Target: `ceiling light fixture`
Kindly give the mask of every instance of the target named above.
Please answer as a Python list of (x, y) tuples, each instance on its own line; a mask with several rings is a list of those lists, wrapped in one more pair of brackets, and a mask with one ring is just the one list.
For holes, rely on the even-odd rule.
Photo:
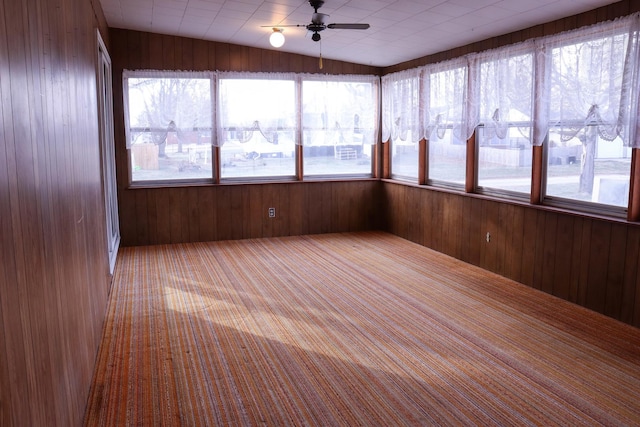
[(283, 34), (283, 30), (279, 28), (273, 28), (273, 33), (269, 36), (269, 41), (272, 46), (276, 48), (282, 47), (285, 41), (285, 38)]

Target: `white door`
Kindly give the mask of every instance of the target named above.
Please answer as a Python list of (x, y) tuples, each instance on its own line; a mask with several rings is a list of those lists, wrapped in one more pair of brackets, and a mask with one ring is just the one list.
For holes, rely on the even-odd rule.
[(101, 159), (102, 163), (103, 187), (105, 202), (108, 252), (110, 273), (113, 274), (120, 238), (117, 196), (117, 184), (116, 180), (113, 114), (112, 81), (111, 60), (99, 32), (97, 32), (98, 44), (98, 106), (100, 130)]

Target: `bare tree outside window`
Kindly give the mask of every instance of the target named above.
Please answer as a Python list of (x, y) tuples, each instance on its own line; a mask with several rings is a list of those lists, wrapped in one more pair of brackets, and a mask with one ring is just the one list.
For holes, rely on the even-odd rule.
[(211, 91), (211, 80), (206, 78), (192, 78), (172, 76), (146, 76), (127, 78), (128, 88), (129, 135), (132, 154), (132, 177), (134, 181), (175, 180), (211, 177), (212, 114)]

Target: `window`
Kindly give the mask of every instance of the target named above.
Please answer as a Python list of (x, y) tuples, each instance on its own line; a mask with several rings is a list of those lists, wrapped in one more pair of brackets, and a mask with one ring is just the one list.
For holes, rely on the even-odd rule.
[(296, 173), (295, 160), (295, 149), (297, 134), (296, 105), (296, 83), (292, 76), (274, 75), (267, 79), (248, 74), (243, 78), (230, 78), (222, 75), (219, 81), (220, 106), (219, 111), (221, 133), (219, 140), (222, 144), (220, 150), (221, 178), (256, 177), (294, 177)]
[(620, 138), (616, 138), (612, 141), (607, 141), (598, 135), (598, 125), (584, 126), (577, 134), (570, 133), (571, 138), (566, 139), (567, 133), (564, 127), (555, 127), (550, 130), (547, 151), (546, 197), (578, 201), (589, 202), (620, 207), (626, 207), (628, 203), (631, 159), (631, 148), (624, 146)]
[(383, 92), (382, 105), (383, 113), (382, 140), (391, 144), (391, 177), (417, 181), (419, 174), (419, 141), (423, 138), (420, 120), (420, 70), (410, 70), (404, 72), (396, 73), (383, 77)]
[[(464, 57), (383, 76), (382, 142), (391, 141), (390, 162), (393, 177), (414, 179), (424, 173), (428, 184), (446, 186), (512, 198), (529, 199), (535, 202), (581, 211), (621, 216), (630, 204), (630, 190), (634, 201), (640, 199), (637, 188), (630, 188), (632, 155), (640, 146), (640, 13), (625, 18)], [(415, 132), (427, 140), (427, 159), (425, 171), (418, 170), (421, 152), (406, 151), (404, 135), (413, 135), (412, 121), (416, 113), (421, 124)], [(475, 135), (475, 158), (467, 158), (468, 140)], [(420, 89), (408, 89), (415, 76), (420, 76)], [(473, 171), (473, 176), (467, 178), (466, 171)]]
[[(305, 176), (317, 177), (348, 176), (371, 176), (374, 147), (378, 139), (379, 105), (379, 76), (330, 76), (298, 75), (289, 73), (130, 71), (125, 69), (123, 77), (126, 141), (130, 153), (131, 183), (153, 184), (213, 181), (219, 176), (221, 180), (279, 180), (300, 178), (298, 167), (304, 155)], [(297, 148), (304, 144), (304, 151)]]
[(571, 201), (570, 205), (578, 207), (580, 203), (622, 207), (628, 206), (631, 149), (623, 144), (623, 128), (620, 121), (625, 82), (625, 60), (628, 50), (629, 33), (607, 25), (603, 30), (586, 32), (579, 31), (569, 37), (558, 37), (554, 43), (550, 43), (543, 58), (548, 64), (549, 71), (548, 100), (545, 106), (548, 111), (548, 131), (545, 145), (546, 161), (546, 180), (545, 195), (548, 203), (562, 204)]
[(489, 192), (518, 193), (529, 195), (531, 186), (532, 154), (531, 136), (533, 80), (533, 53), (522, 54), (522, 49), (533, 51), (533, 44), (523, 46), (516, 46), (488, 54), (486, 59), (480, 60), (478, 89), (479, 109), (479, 125), (476, 129), (477, 167), (477, 188), (481, 191)]
[(212, 80), (209, 73), (189, 73), (138, 71), (134, 72), (124, 71), (125, 100), (125, 122), (127, 137), (127, 146), (130, 150), (131, 182), (160, 181), (181, 181), (199, 179), (212, 179)]
[(428, 180), (456, 186), (461, 186), (465, 184), (466, 163), (466, 147), (469, 136), (466, 124), (467, 104), (467, 67), (465, 61), (458, 66), (446, 64), (433, 67), (425, 76), (426, 93), (428, 97), (428, 107), (426, 114), (428, 149)]
[(373, 147), (377, 139), (378, 106), (377, 77), (368, 78), (360, 76), (340, 76), (340, 80), (331, 81), (304, 79), (302, 85), (303, 168), (305, 176), (366, 175), (372, 175), (372, 161)]

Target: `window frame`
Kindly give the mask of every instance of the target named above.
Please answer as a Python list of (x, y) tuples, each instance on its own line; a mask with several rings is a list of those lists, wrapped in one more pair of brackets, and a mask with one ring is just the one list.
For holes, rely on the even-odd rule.
[[(125, 141), (130, 141), (130, 130), (136, 128), (129, 125), (129, 95), (128, 78), (136, 78), (145, 73), (157, 73), (160, 78), (167, 78), (162, 75), (182, 77), (195, 73), (207, 73), (211, 81), (211, 99), (212, 123), (211, 164), (212, 172), (210, 177), (202, 178), (180, 178), (149, 180), (133, 180), (132, 151), (128, 142), (126, 151), (128, 182), (127, 188), (175, 187), (245, 183), (338, 180), (370, 179), (379, 177), (377, 170), (381, 162), (379, 146), (380, 132), (380, 94), (381, 88), (379, 76), (365, 75), (329, 75), (294, 73), (259, 73), (207, 71), (201, 72), (162, 70), (123, 70), (123, 98), (125, 121), (124, 125)], [(303, 170), (304, 156), (302, 117), (297, 118), (293, 131), (295, 135), (295, 149), (294, 153), (295, 173), (291, 175), (275, 175), (253, 176), (223, 177), (221, 172), (222, 166), (221, 144), (219, 146), (220, 118), (220, 80), (245, 78), (261, 80), (272, 79), (274, 75), (286, 75), (294, 82), (296, 94), (295, 99), (297, 115), (301, 117), (302, 105), (302, 85), (304, 81), (317, 81), (352, 82), (357, 81), (373, 84), (374, 100), (373, 122), (375, 123), (373, 144), (363, 144), (363, 150), (370, 151), (366, 154), (370, 160), (370, 171), (365, 173), (325, 174), (305, 175)], [(139, 128), (143, 131), (149, 127)], [(371, 147), (367, 150), (366, 145)]]
[[(377, 157), (379, 150), (376, 148), (379, 143), (381, 129), (379, 124), (381, 117), (380, 111), (381, 91), (381, 84), (379, 76), (361, 75), (324, 75), (302, 74), (299, 79), (299, 113), (300, 119), (299, 136), (300, 140), (299, 149), (299, 181), (308, 180), (312, 181), (333, 180), (337, 179), (344, 180), (370, 179), (376, 177), (376, 171)], [(304, 150), (307, 146), (304, 140), (304, 134), (306, 130), (304, 122), (304, 82), (358, 83), (371, 84), (375, 104), (373, 111), (373, 143), (369, 144), (363, 144), (363, 153), (367, 145), (369, 145), (370, 149), (368, 155), (370, 159), (370, 165), (369, 172), (363, 173), (308, 174), (305, 170), (305, 165)]]
[[(127, 150), (127, 162), (128, 188), (165, 187), (178, 187), (196, 185), (211, 184), (215, 182), (215, 171), (217, 164), (217, 159), (214, 152), (215, 130), (215, 118), (216, 114), (213, 101), (217, 92), (217, 85), (213, 73), (209, 72), (174, 71), (169, 70), (123, 70), (122, 77), (125, 142)], [(132, 140), (131, 129), (141, 132), (167, 132), (164, 128), (154, 128), (150, 126), (131, 126), (130, 122), (129, 83), (129, 78), (138, 79), (142, 78), (157, 79), (194, 79), (209, 80), (209, 87), (211, 103), (211, 127), (193, 128), (197, 131), (203, 130), (211, 132), (211, 142), (210, 146), (212, 174), (208, 177), (162, 179), (146, 179), (134, 180), (132, 160), (133, 156), (131, 138)]]
[[(636, 139), (625, 139), (624, 147), (630, 150), (629, 193), (627, 206), (622, 207), (599, 202), (577, 200), (547, 195), (547, 188), (549, 137), (549, 130), (562, 124), (539, 116), (543, 111), (544, 104), (540, 99), (539, 91), (543, 89), (549, 91), (551, 86), (546, 68), (551, 66), (539, 60), (545, 58), (544, 50), (608, 38), (628, 35), (640, 39), (640, 14), (635, 14), (615, 20), (581, 28), (560, 34), (536, 39), (530, 39), (520, 44), (534, 46), (532, 116), (531, 129), (531, 182), (528, 204), (533, 205), (541, 205), (581, 214), (590, 214), (614, 218), (625, 218), (629, 221), (640, 221), (640, 146), (638, 142), (640, 136), (635, 136), (632, 127), (630, 135)], [(466, 162), (467, 171), (464, 192), (489, 196), (521, 203), (527, 203), (527, 194), (478, 185), (478, 160), (479, 156), (478, 131), (482, 125), (476, 124), (471, 136), (466, 142), (468, 147)], [(427, 140), (421, 150), (419, 161), (424, 158), (424, 165), (419, 166), (419, 171), (426, 179), (418, 179), (418, 185), (460, 191), (460, 186), (431, 178), (429, 171), (429, 141)], [(416, 69), (427, 75), (434, 66), (468, 60), (469, 74), (474, 61), (482, 61), (488, 51), (466, 55), (439, 63), (429, 64)], [(393, 161), (392, 157), (391, 140), (382, 141), (382, 152), (384, 153), (383, 178), (402, 181), (402, 177), (398, 177), (393, 174), (391, 168)], [(640, 70), (640, 52), (632, 57), (634, 70)], [(627, 113), (624, 117), (631, 122), (622, 126), (635, 126), (634, 116)], [(640, 87), (630, 95), (625, 92), (622, 96), (637, 96), (640, 92)], [(634, 101), (631, 106), (624, 106), (633, 112)], [(499, 49), (506, 49), (518, 45), (511, 45)], [(425, 99), (425, 94), (421, 91), (420, 98)], [(595, 123), (588, 124), (594, 127)], [(637, 128), (640, 132), (640, 123)], [(625, 160), (628, 153), (623, 156)]]
[[(426, 67), (426, 71), (421, 75), (422, 85), (421, 95), (424, 99), (419, 102), (425, 105), (423, 114), (427, 117), (430, 112), (431, 100), (431, 76), (435, 74), (450, 72), (460, 69), (464, 69), (465, 77), (463, 92), (468, 96), (469, 89), (470, 69), (470, 65), (467, 58), (459, 58)], [(462, 184), (451, 181), (431, 178), (431, 160), (430, 150), (432, 142), (429, 137), (437, 130), (429, 130), (431, 125), (425, 117), (425, 149), (424, 184), (435, 187), (451, 189), (452, 190), (465, 190), (470, 177), (468, 176), (469, 168), (469, 161), (475, 161), (475, 157), (470, 158), (468, 149), (465, 149), (464, 166), (464, 178)], [(444, 133), (451, 132), (454, 138), (455, 127), (460, 125), (461, 131), (466, 125), (466, 115), (462, 113), (460, 124), (452, 121), (439, 128), (445, 129)], [(469, 143), (469, 138), (467, 138), (464, 144), (466, 148)], [(462, 111), (466, 111), (466, 106), (461, 106)], [(425, 82), (428, 78), (429, 82)]]

